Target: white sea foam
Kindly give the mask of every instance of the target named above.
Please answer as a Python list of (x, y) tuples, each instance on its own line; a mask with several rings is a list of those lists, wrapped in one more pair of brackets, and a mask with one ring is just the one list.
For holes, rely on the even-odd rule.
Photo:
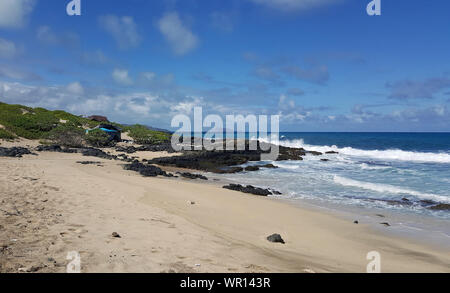
[(280, 145), (288, 147), (305, 148), (306, 150), (322, 152), (334, 151), (347, 156), (363, 157), (381, 160), (394, 160), (415, 162), (434, 163), (450, 163), (450, 153), (431, 153), (407, 151), (394, 149), (390, 150), (364, 150), (348, 147), (340, 148), (336, 146), (318, 146), (305, 144), (301, 138), (296, 140), (290, 140), (280, 141)]
[(425, 199), (432, 200), (440, 202), (450, 203), (450, 198), (444, 196), (433, 194), (425, 193), (390, 185), (374, 183), (359, 181), (350, 179), (335, 175), (334, 178), (334, 182), (343, 186), (351, 187), (355, 187), (367, 190), (375, 191), (381, 193), (404, 194), (408, 194), (416, 197), (420, 199)]

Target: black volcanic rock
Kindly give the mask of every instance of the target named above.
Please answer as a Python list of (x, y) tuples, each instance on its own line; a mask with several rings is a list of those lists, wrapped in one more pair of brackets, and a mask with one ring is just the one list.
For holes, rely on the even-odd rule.
[(140, 173), (142, 176), (147, 177), (154, 177), (158, 176), (173, 177), (173, 175), (172, 174), (168, 174), (164, 171), (158, 167), (151, 165), (143, 164), (137, 161), (134, 161), (134, 162), (130, 164), (124, 165), (124, 169), (134, 171)]
[(260, 188), (249, 185), (248, 186), (244, 186), (236, 184), (229, 184), (231, 185), (223, 186), (224, 189), (227, 189), (235, 191), (239, 191), (245, 193), (261, 196), (266, 196), (271, 195), (273, 194), (271, 190), (267, 189)]
[(429, 207), (430, 210), (441, 211), (449, 211), (450, 209), (450, 204), (439, 204)]
[(119, 158), (116, 156), (110, 155), (103, 151), (99, 149), (91, 148), (88, 148), (81, 150), (82, 155), (85, 156), (89, 156), (101, 158), (111, 160), (116, 160)]
[(314, 156), (319, 156), (323, 155), (323, 153), (315, 151), (306, 151), (306, 153)]
[(175, 152), (172, 147), (171, 143), (165, 142), (166, 143), (162, 143), (153, 145), (145, 145), (137, 147), (133, 146), (128, 146), (122, 147), (124, 146), (118, 146), (116, 147), (116, 151), (121, 152), (128, 153), (126, 154), (131, 154), (135, 153), (139, 151), (143, 151), (156, 152), (165, 151), (169, 153), (171, 153)]
[(245, 171), (250, 171), (248, 172), (254, 171), (258, 171), (261, 169), (257, 166), (249, 166), (245, 168)]
[(264, 168), (275, 169), (279, 168), (278, 167), (272, 164), (265, 164), (267, 165), (262, 165), (258, 167)]
[(77, 161), (78, 164), (85, 165), (100, 165), (101, 163), (102, 162), (90, 161)]
[[(256, 150), (247, 150), (221, 151), (185, 151), (183, 155), (179, 156), (161, 158), (157, 158), (150, 161), (151, 163), (163, 166), (170, 166), (189, 169), (206, 171), (216, 173), (233, 173), (242, 172), (243, 169), (230, 169), (230, 167), (242, 165), (251, 162), (256, 162), (261, 160), (261, 156), (264, 152), (259, 148)], [(306, 155), (305, 149), (291, 148), (280, 146), (279, 151), (278, 161), (289, 160), (303, 160), (302, 156)], [(322, 154), (317, 152), (312, 152), (312, 154), (317, 155)], [(266, 166), (273, 168), (273, 165), (270, 164)]]
[(34, 154), (29, 150), (29, 149), (21, 147), (17, 147), (7, 148), (0, 147), (0, 157), (15, 157), (20, 158), (24, 155)]
[(38, 145), (35, 150), (39, 152), (51, 152), (68, 153), (77, 153), (77, 149), (64, 148), (59, 145)]
[(194, 174), (186, 172), (180, 173), (182, 172), (177, 172), (177, 174), (178, 174), (182, 177), (189, 179), (191, 179), (196, 180), (194, 179), (208, 180), (208, 178), (202, 175), (198, 174)]
[(334, 151), (328, 151), (324, 154), (340, 154), (338, 152)]
[(274, 234), (269, 236), (268, 235), (267, 240), (273, 243), (278, 243), (285, 244), (285, 242), (281, 236), (280, 234)]
[(219, 174), (232, 174), (239, 173), (244, 171), (244, 168), (240, 167), (223, 167), (225, 168), (215, 169), (211, 170), (211, 172)]

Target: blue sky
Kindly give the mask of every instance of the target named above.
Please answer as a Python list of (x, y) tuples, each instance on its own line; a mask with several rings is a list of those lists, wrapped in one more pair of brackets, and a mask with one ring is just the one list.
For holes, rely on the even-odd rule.
[(102, 114), (122, 123), (140, 123), (168, 129), (173, 116), (180, 113), (191, 114), (194, 106), (203, 106), (205, 114), (277, 114), (281, 116), (280, 129), (286, 131), (450, 131), (450, 2), (445, 0), (422, 1), (416, 0), (382, 0), (382, 16), (368, 16), (365, 9), (370, 0), (163, 0), (156, 1), (140, 0), (81, 0), (82, 16), (68, 16), (65, 9), (70, 0), (0, 0), (0, 101), (67, 110), (79, 114)]

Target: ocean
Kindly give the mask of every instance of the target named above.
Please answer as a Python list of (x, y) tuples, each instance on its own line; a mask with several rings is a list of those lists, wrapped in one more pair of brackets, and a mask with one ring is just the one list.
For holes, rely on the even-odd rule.
[[(339, 154), (327, 154), (323, 156), (306, 156), (303, 161), (260, 162), (257, 164), (273, 163), (279, 169), (262, 169), (257, 172), (248, 172), (221, 176), (224, 180), (242, 184), (251, 184), (259, 187), (272, 188), (283, 193), (279, 198), (288, 199), (292, 202), (307, 202), (323, 207), (349, 211), (357, 215), (390, 215), (391, 220), (413, 229), (424, 230), (431, 230), (449, 237), (450, 233), (450, 212), (429, 209), (437, 203), (450, 204), (450, 133), (314, 133), (288, 132), (280, 134), (280, 144), (284, 146), (304, 148), (308, 150), (323, 152), (334, 151)], [(326, 158), (330, 161), (320, 161)]]

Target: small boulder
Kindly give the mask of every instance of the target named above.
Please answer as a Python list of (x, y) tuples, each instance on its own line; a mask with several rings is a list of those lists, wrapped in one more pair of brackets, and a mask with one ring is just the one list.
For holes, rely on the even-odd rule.
[(267, 240), (274, 243), (278, 243), (285, 244), (285, 242), (281, 236), (280, 234), (273, 234), (269, 236), (268, 235)]
[(121, 237), (117, 232), (113, 232), (112, 235), (113, 238), (121, 238)]

